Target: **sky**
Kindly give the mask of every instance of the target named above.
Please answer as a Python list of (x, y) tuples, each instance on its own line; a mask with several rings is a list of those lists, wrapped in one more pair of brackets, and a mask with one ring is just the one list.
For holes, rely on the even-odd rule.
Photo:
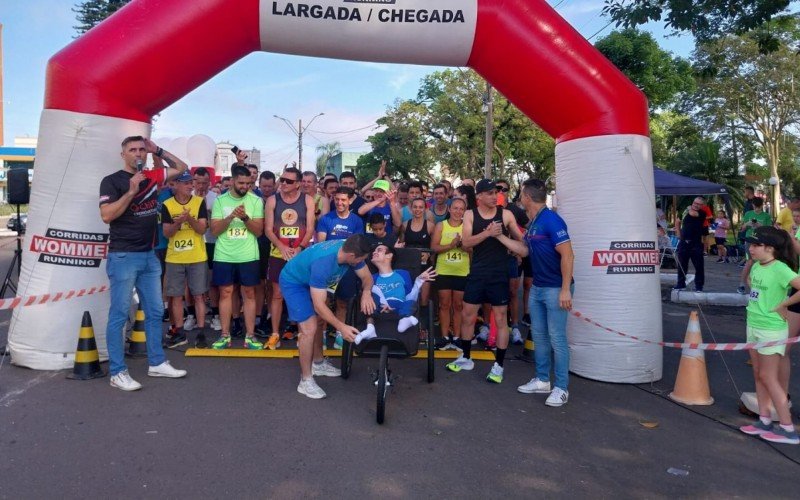
[[(272, 115), (285, 117), (296, 125), (301, 118), (305, 125), (321, 112), (304, 134), (303, 163), (312, 165), (316, 157), (316, 146), (338, 140), (343, 151), (364, 152), (370, 149), (365, 139), (376, 131), (375, 122), (396, 99), (415, 98), (421, 78), (442, 67), (356, 62), (258, 52), (242, 59), (163, 111), (155, 121), (152, 137), (176, 137), (206, 134), (217, 142), (228, 141), (244, 149), (255, 147), (261, 150), (262, 169), (276, 170), (297, 158), (297, 137), (287, 125)], [(45, 68), (49, 58), (74, 39), (77, 22), (71, 8), (77, 3), (72, 0), (0, 0), (0, 21), (3, 25), (4, 74), (3, 81), (3, 97), (5, 108), (4, 145), (10, 146), (16, 136), (38, 136), (39, 117), (43, 106)], [(585, 37), (595, 36), (593, 42), (613, 31), (613, 25), (602, 14), (603, 0), (548, 0), (550, 4)], [(693, 46), (691, 38), (684, 36), (666, 36), (660, 24), (652, 23), (643, 28), (653, 33), (663, 48), (687, 58)]]

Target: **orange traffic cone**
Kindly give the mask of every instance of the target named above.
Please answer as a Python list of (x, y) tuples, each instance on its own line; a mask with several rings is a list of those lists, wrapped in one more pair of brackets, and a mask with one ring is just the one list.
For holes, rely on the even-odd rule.
[(517, 359), (530, 363), (535, 363), (534, 343), (532, 337), (532, 327), (528, 332), (527, 337), (524, 342), (523, 350), (522, 353), (516, 356)]
[[(674, 389), (669, 395), (670, 399), (685, 405), (710, 405), (714, 403), (713, 397), (711, 397), (705, 359), (703, 350), (687, 348), (683, 349), (678, 372)], [(702, 339), (697, 311), (691, 311), (684, 343), (693, 344), (702, 343)]]
[(140, 303), (135, 314), (135, 320), (132, 329), (130, 338), (128, 341), (128, 347), (125, 354), (129, 357), (138, 358), (147, 357), (146, 337), (144, 324), (145, 316)]
[(67, 379), (82, 380), (86, 380), (103, 377), (107, 374), (101, 369), (90, 313), (86, 310), (83, 315), (75, 357), (73, 372), (67, 375)]

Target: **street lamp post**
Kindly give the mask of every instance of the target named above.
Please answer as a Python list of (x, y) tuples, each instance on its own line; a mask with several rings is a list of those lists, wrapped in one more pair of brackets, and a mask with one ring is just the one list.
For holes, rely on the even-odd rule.
[(298, 138), (298, 167), (302, 172), (302, 162), (303, 140), (303, 135), (304, 133), (315, 119), (325, 114), (326, 113), (322, 112), (313, 117), (308, 123), (305, 128), (302, 125), (302, 119), (298, 119), (298, 126), (296, 129), (294, 126), (289, 120), (283, 117), (276, 115), (272, 116), (283, 121), (295, 134)]

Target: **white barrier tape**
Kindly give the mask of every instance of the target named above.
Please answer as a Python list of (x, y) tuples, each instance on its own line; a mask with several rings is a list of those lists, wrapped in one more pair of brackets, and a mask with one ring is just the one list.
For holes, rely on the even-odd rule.
[(800, 337), (794, 337), (781, 340), (756, 343), (687, 343), (665, 342), (657, 342), (641, 338), (618, 331), (604, 326), (584, 316), (579, 311), (571, 311), (572, 315), (586, 322), (611, 333), (645, 343), (667, 347), (683, 349), (693, 349), (719, 351), (726, 351), (749, 350), (782, 345), (786, 345), (800, 342)]
[(106, 285), (98, 287), (94, 287), (86, 289), (74, 290), (52, 294), (50, 293), (37, 296), (28, 296), (18, 297), (11, 299), (0, 299), (0, 310), (8, 310), (20, 307), (24, 307), (56, 302), (104, 292), (108, 291), (109, 287)]

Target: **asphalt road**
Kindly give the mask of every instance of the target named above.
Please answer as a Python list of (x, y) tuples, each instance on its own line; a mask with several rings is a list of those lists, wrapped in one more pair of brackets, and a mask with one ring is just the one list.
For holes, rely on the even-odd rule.
[[(179, 351), (168, 354), (175, 366), (190, 370), (187, 379), (148, 379), (145, 360), (132, 361), (131, 374), (145, 386), (139, 393), (124, 393), (108, 386), (108, 378), (82, 382), (65, 380), (65, 372), (38, 372), (9, 365), (7, 357), (0, 366), (0, 498), (168, 497), (185, 498), (295, 498), (340, 497), (387, 498), (676, 497), (797, 497), (800, 447), (772, 445), (738, 433), (735, 427), (749, 421), (737, 413), (738, 390), (752, 390), (752, 377), (743, 352), (710, 353), (707, 360), (715, 406), (686, 408), (663, 397), (672, 387), (680, 352), (665, 349), (665, 380), (642, 386), (610, 384), (571, 377), (570, 404), (558, 409), (544, 406), (545, 395), (520, 395), (515, 388), (532, 377), (532, 366), (520, 361), (507, 361), (506, 380), (499, 386), (484, 381), (490, 362), (478, 362), (474, 372), (446, 373), (438, 360), (436, 382), (427, 385), (423, 360), (396, 360), (391, 365), (398, 378), (389, 396), (386, 424), (375, 424), (374, 360), (356, 359), (351, 379), (320, 379), (329, 397), (315, 402), (296, 393), (299, 372), (296, 359), (185, 358)], [(745, 333), (742, 310), (705, 308), (701, 320), (706, 338), (712, 335), (720, 342), (741, 340)], [(683, 340), (689, 308), (665, 303), (663, 320), (666, 340)], [(0, 312), (0, 344), (4, 344), (9, 312)], [(8, 248), (0, 248), (0, 267), (4, 270), (11, 255)], [(799, 381), (795, 349), (793, 387)], [(642, 425), (643, 421), (659, 424), (653, 430)]]

